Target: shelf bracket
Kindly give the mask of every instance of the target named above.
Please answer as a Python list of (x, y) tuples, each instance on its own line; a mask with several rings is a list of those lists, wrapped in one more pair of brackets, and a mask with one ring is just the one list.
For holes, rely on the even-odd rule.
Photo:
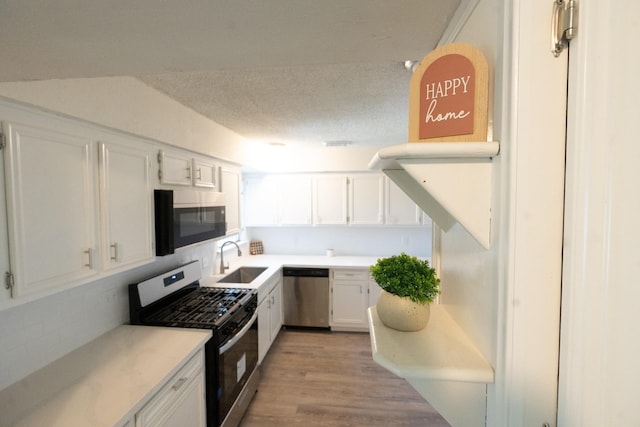
[(391, 146), (379, 151), (369, 164), (369, 169), (380, 169), (393, 181), (446, 232), (457, 222), (479, 243), (486, 249), (491, 247), (492, 157), (498, 154), (499, 146), (498, 142), (473, 142), (471, 143), (414, 143)]

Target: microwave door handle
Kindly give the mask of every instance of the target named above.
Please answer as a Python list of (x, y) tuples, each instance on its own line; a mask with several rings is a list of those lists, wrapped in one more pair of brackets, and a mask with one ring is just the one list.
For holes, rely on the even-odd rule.
[(251, 318), (247, 323), (235, 336), (222, 346), (219, 350), (220, 355), (224, 354), (224, 353), (241, 339), (252, 326), (257, 318), (258, 314), (257, 309)]

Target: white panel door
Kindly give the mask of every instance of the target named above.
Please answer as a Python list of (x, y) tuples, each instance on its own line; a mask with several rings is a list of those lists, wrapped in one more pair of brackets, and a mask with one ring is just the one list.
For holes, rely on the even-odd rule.
[(279, 177), (278, 181), (279, 193), (279, 223), (282, 225), (308, 225), (312, 224), (312, 181), (310, 175), (284, 175)]
[(350, 177), (349, 196), (349, 223), (356, 225), (365, 225), (382, 224), (384, 221), (384, 175), (380, 174), (367, 174), (365, 175), (353, 175)]
[(162, 150), (159, 153), (160, 181), (161, 184), (170, 185), (191, 186), (193, 177), (192, 162), (192, 158), (185, 154), (172, 151)]
[(220, 169), (220, 191), (224, 193), (227, 228), (226, 235), (237, 233), (241, 230), (240, 191), (240, 170), (234, 168), (222, 167)]
[(193, 159), (193, 166), (192, 170), (193, 176), (193, 185), (197, 187), (212, 188), (217, 188), (217, 166), (212, 161), (205, 159), (199, 158), (197, 159)]
[(348, 194), (348, 179), (346, 175), (318, 175), (314, 177), (314, 224), (325, 225), (348, 224), (348, 206), (347, 202)]
[(637, 247), (640, 236), (638, 217), (640, 210), (640, 180), (638, 130), (638, 101), (640, 97), (640, 60), (637, 54), (637, 32), (640, 3), (635, 0), (621, 0), (616, 2), (594, 1), (579, 2), (579, 26), (577, 38), (571, 42), (567, 142), (566, 204), (563, 267), (562, 320), (558, 425), (570, 427), (621, 426), (640, 426), (637, 397), (640, 393), (640, 288), (639, 284), (640, 270)]
[(95, 145), (90, 139), (73, 135), (73, 129), (45, 129), (17, 123), (4, 123), (4, 132), (9, 137), (5, 161), (11, 268), (14, 278), (13, 296), (18, 297), (52, 289), (67, 287), (97, 274), (96, 245), (96, 222), (95, 179), (94, 175)]
[(270, 341), (273, 342), (277, 336), (282, 326), (283, 321), (282, 310), (282, 280), (279, 280), (277, 285), (273, 288), (268, 297), (270, 300)]
[(261, 226), (276, 225), (278, 222), (278, 192), (276, 180), (270, 176), (253, 176), (245, 178), (244, 183), (244, 208), (243, 213), (246, 226)]
[(100, 187), (102, 231), (101, 245), (102, 263), (105, 270), (143, 264), (154, 260), (153, 243), (153, 217), (152, 188), (150, 176), (150, 165), (151, 147), (139, 141), (100, 142)]
[(386, 182), (385, 203), (386, 210), (385, 215), (385, 223), (392, 225), (418, 225), (422, 223), (422, 210), (418, 208), (417, 204), (389, 178), (385, 179)]

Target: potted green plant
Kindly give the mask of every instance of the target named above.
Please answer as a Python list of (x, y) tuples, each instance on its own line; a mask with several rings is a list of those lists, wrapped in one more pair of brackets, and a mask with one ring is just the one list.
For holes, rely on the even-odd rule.
[(430, 312), (429, 305), (440, 292), (439, 287), (440, 281), (437, 277), (436, 273), (427, 260), (421, 260), (414, 256), (410, 256), (403, 252), (399, 255), (378, 259), (376, 263), (369, 268), (373, 278), (383, 290), (378, 300), (376, 308), (379, 317), (383, 324), (391, 328), (403, 331), (415, 331), (423, 329), (427, 324)]

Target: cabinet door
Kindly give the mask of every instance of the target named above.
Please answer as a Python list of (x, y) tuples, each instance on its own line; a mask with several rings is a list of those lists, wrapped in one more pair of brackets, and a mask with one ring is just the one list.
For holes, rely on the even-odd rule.
[(244, 205), (245, 207), (243, 211), (246, 226), (277, 225), (277, 184), (274, 177), (266, 176), (259, 176), (257, 177), (249, 177), (244, 180)]
[(314, 178), (314, 223), (323, 225), (328, 224), (347, 224), (348, 220), (347, 209), (347, 186), (348, 180), (346, 175), (319, 175)]
[(271, 327), (270, 312), (271, 300), (268, 294), (263, 301), (259, 304), (257, 309), (258, 313), (258, 363), (261, 363), (271, 344), (271, 337), (270, 339)]
[(308, 225), (312, 224), (312, 183), (310, 175), (285, 175), (279, 177), (279, 208), (278, 212), (279, 222), (282, 225)]
[(224, 193), (226, 210), (227, 231), (227, 235), (240, 232), (241, 227), (240, 204), (240, 171), (236, 169), (224, 167), (220, 167), (220, 191)]
[(368, 283), (369, 289), (369, 295), (368, 300), (369, 298), (368, 306), (370, 307), (376, 305), (380, 294), (382, 291), (381, 287), (371, 278), (370, 279)]
[(276, 286), (271, 292), (269, 296), (270, 300), (270, 341), (273, 342), (277, 336), (281, 328), (283, 320), (282, 317), (282, 280), (280, 280)]
[(160, 183), (166, 185), (173, 185), (192, 186), (192, 158), (186, 154), (170, 151), (160, 150), (158, 159), (159, 161), (160, 172), (159, 170)]
[(153, 426), (172, 427), (203, 427), (206, 423), (205, 392), (203, 354), (201, 350), (189, 361), (185, 365), (136, 415), (136, 427), (149, 427)]
[(105, 270), (135, 265), (140, 265), (154, 260), (153, 244), (152, 189), (150, 174), (150, 148), (139, 141), (115, 143), (116, 142), (100, 142), (100, 187), (102, 230), (101, 249), (103, 266)]
[(366, 311), (368, 307), (368, 272), (365, 270), (346, 270), (338, 269), (332, 271), (332, 305), (331, 328), (336, 329), (363, 330), (368, 329), (367, 315)]
[(211, 161), (204, 159), (197, 158), (199, 159), (193, 159), (193, 185), (197, 187), (216, 188), (217, 184), (217, 168), (215, 164)]
[(91, 140), (73, 135), (73, 130), (60, 127), (56, 130), (38, 128), (26, 125), (5, 123), (4, 128), (8, 141), (5, 157), (6, 185), (10, 249), (10, 262), (14, 280), (13, 296), (18, 297), (52, 289), (59, 289), (89, 278), (98, 273), (94, 253), (96, 249), (96, 207), (94, 170), (95, 146)]
[(387, 178), (386, 181), (386, 223), (393, 225), (417, 225), (422, 224), (422, 211), (394, 182)]
[(360, 225), (382, 224), (384, 221), (383, 209), (384, 193), (384, 175), (377, 174), (365, 175), (354, 175), (350, 177), (349, 195), (350, 203), (349, 224)]

